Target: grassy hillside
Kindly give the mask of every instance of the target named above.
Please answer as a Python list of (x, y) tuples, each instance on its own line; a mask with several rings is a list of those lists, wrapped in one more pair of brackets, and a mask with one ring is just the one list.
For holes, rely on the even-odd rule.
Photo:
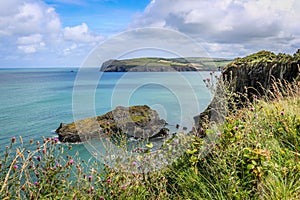
[[(13, 198), (20, 199), (24, 198), (31, 199), (61, 198), (68, 199), (299, 199), (300, 195), (300, 151), (300, 92), (298, 84), (285, 87), (284, 93), (278, 91), (276, 100), (256, 100), (252, 103), (247, 101), (244, 108), (230, 113), (226, 119), (225, 123), (219, 126), (219, 131), (207, 130), (206, 133), (216, 140), (209, 141), (193, 136), (185, 136), (192, 140), (191, 145), (184, 155), (171, 166), (157, 172), (140, 174), (117, 171), (107, 166), (102, 169), (97, 162), (91, 163), (82, 162), (79, 155), (73, 157), (69, 156), (72, 147), (58, 145), (55, 139), (46, 139), (41, 143), (32, 141), (28, 144), (23, 144), (21, 138), (12, 138), (11, 144), (4, 148), (5, 154), (0, 156), (0, 194), (3, 200)], [(203, 146), (209, 147), (208, 154), (203, 154)], [(37, 149), (36, 151), (27, 151), (29, 145)], [(131, 167), (136, 167), (134, 160)]]
[[(104, 63), (101, 68), (101, 71), (130, 71), (135, 68), (141, 68), (144, 67), (141, 71), (146, 71), (150, 69), (150, 68), (154, 70), (162, 67), (166, 70), (171, 67), (176, 67), (183, 71), (192, 71), (192, 67), (198, 70), (218, 70), (219, 67), (223, 67), (232, 60), (227, 59), (215, 58), (196, 58), (192, 57), (190, 58), (138, 58), (122, 60), (110, 60)], [(134, 70), (140, 70), (136, 69)]]

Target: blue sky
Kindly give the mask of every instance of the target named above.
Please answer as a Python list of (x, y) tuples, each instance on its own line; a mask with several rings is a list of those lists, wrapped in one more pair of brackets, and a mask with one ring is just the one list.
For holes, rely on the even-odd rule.
[(62, 21), (62, 26), (75, 26), (84, 22), (94, 31), (100, 34), (107, 35), (113, 34), (117, 32), (122, 31), (126, 29), (128, 24), (132, 21), (134, 16), (139, 13), (142, 13), (146, 7), (150, 2), (150, 0), (46, 0), (45, 2), (49, 5), (53, 6), (59, 14)]
[[(300, 29), (299, 25), (300, 13), (300, 0), (294, 0), (162, 0), (37, 0), (10, 0), (1, 2), (0, 11), (0, 67), (43, 67), (80, 66), (83, 61), (96, 46), (125, 31), (136, 30), (137, 28), (152, 27), (177, 31), (195, 41), (212, 57), (221, 57), (232, 58), (249, 54), (264, 49), (277, 53), (282, 52), (293, 54), (300, 46)], [(135, 38), (142, 37), (136, 33), (126, 45), (130, 46)], [(148, 40), (155, 36), (159, 39), (159, 35), (148, 35)], [(178, 43), (178, 48), (185, 44)], [(145, 33), (142, 39), (147, 40)]]

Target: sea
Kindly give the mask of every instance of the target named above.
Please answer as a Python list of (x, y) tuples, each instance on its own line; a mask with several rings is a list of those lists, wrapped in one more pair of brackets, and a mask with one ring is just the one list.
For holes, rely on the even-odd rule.
[[(213, 95), (203, 80), (213, 78), (210, 72), (206, 71), (202, 72), (126, 72), (128, 73), (114, 72), (104, 73), (95, 68), (90, 69), (74, 68), (59, 68), (19, 68), (0, 69), (0, 149), (4, 147), (10, 143), (12, 137), (22, 137), (25, 143), (31, 139), (38, 140), (50, 137), (57, 137), (54, 130), (58, 128), (61, 122), (66, 123), (70, 123), (76, 120), (103, 114), (113, 109), (117, 106), (147, 105), (156, 110), (162, 118), (168, 122), (170, 130), (173, 131), (176, 124), (178, 124), (182, 127), (187, 127), (187, 132), (192, 128), (193, 122), (193, 117), (201, 112), (207, 107), (211, 100)], [(74, 144), (73, 149), (77, 150), (83, 154), (87, 154), (84, 144)]]

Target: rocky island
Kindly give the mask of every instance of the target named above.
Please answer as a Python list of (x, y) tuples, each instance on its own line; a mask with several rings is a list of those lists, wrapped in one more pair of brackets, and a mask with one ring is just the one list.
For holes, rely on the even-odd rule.
[(55, 131), (58, 135), (61, 142), (67, 142), (71, 143), (82, 142), (95, 138), (100, 138), (106, 136), (111, 136), (117, 134), (126, 134), (126, 136), (143, 139), (150, 138), (159, 137), (167, 135), (169, 131), (165, 126), (167, 124), (165, 120), (159, 118), (158, 112), (145, 105), (144, 106), (118, 107), (111, 111), (103, 115), (85, 119), (73, 122), (74, 123), (66, 124), (61, 123), (58, 129)]
[(117, 60), (109, 60), (103, 63), (101, 67), (100, 71), (105, 72), (160, 72), (181, 71), (214, 71), (218, 70), (223, 67), (231, 61), (230, 59), (216, 58), (133, 58), (135, 59)]

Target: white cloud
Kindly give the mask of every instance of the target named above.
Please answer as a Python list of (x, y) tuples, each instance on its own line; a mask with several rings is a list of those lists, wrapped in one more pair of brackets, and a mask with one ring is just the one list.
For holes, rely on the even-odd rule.
[(43, 40), (43, 36), (40, 34), (32, 34), (32, 35), (20, 37), (17, 39), (18, 49), (27, 54), (35, 53), (36, 52), (40, 49), (45, 46), (45, 44)]
[[(293, 42), (292, 38), (300, 38), (300, 29), (298, 21), (300, 18), (300, 2), (297, 0), (288, 0), (286, 1), (278, 0), (190, 0), (157, 0), (151, 2), (147, 7), (142, 14), (137, 17), (129, 27), (142, 27), (149, 26), (171, 28), (187, 34), (192, 37), (205, 42), (205, 45), (212, 44), (210, 49), (214, 49), (218, 43), (218, 51), (215, 53), (223, 54), (228, 50), (228, 46), (232, 45), (232, 47), (241, 46), (244, 53), (245, 48), (248, 52), (253, 51), (256, 45), (262, 48), (278, 51), (294, 51)], [(236, 55), (240, 54), (239, 49), (232, 49), (231, 52)], [(274, 45), (279, 38), (282, 44)]]
[(65, 27), (64, 30), (64, 38), (67, 40), (81, 42), (91, 43), (98, 42), (103, 39), (103, 38), (92, 33), (91, 32), (88, 27), (87, 24), (83, 23), (82, 24), (77, 26), (71, 27)]
[(39, 59), (44, 64), (48, 64), (47, 61), (51, 55), (51, 61), (55, 62), (55, 59), (59, 60), (68, 57), (69, 60), (78, 60), (79, 64), (83, 58), (84, 59), (90, 48), (103, 38), (91, 31), (85, 22), (80, 25), (71, 27), (62, 27), (62, 23), (60, 17), (56, 11), (55, 8), (39, 0), (10, 0), (1, 2), (0, 10), (0, 65), (4, 65), (1, 61), (16, 62), (14, 58), (18, 57), (20, 61), (26, 56), (26, 61), (30, 60), (34, 61)]

